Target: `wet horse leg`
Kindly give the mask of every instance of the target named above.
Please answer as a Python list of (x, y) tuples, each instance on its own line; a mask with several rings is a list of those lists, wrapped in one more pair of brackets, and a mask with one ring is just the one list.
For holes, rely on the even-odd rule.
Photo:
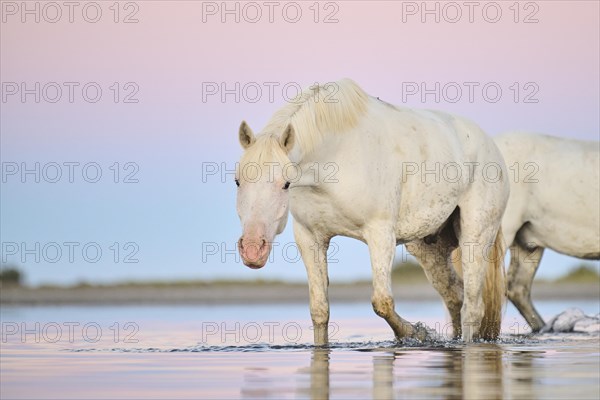
[(395, 253), (396, 241), (393, 231), (389, 231), (385, 229), (381, 229), (380, 231), (372, 232), (367, 239), (371, 259), (373, 284), (372, 305), (375, 313), (387, 321), (398, 340), (407, 337), (415, 337), (421, 340), (427, 339), (427, 332), (423, 329), (418, 329), (398, 315), (395, 310), (395, 306), (391, 284), (391, 271)]
[(426, 243), (423, 239), (411, 242), (406, 244), (407, 251), (415, 257), (422, 267), (429, 281), (442, 298), (450, 315), (452, 323), (454, 336), (458, 338), (461, 334), (461, 321), (460, 314), (463, 301), (463, 284), (462, 280), (455, 270), (452, 264), (453, 250), (456, 246), (455, 242), (446, 237), (438, 237), (434, 243)]

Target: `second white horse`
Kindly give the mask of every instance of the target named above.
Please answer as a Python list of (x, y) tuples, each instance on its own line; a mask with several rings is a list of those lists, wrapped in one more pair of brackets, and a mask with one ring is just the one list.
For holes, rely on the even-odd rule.
[(584, 259), (600, 259), (600, 143), (596, 141), (581, 141), (525, 132), (509, 132), (496, 137), (495, 141), (503, 155), (508, 169), (510, 181), (510, 197), (503, 220), (502, 227), (505, 239), (511, 253), (511, 261), (507, 276), (508, 296), (534, 331), (539, 331), (544, 325), (543, 319), (533, 305), (531, 298), (532, 283), (546, 247), (563, 254)]

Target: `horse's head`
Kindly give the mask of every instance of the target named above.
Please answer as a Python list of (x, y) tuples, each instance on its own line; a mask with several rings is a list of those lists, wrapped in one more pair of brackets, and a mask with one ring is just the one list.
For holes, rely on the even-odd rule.
[(288, 190), (291, 183), (285, 179), (286, 171), (291, 165), (288, 154), (294, 144), (294, 132), (291, 125), (282, 129), (284, 133), (267, 133), (255, 137), (251, 129), (244, 120), (241, 125), (239, 131), (239, 141), (245, 151), (238, 165), (236, 173), (236, 183), (238, 187), (237, 198), (237, 211), (241, 221), (243, 231), (238, 243), (238, 250), (245, 265), (251, 268), (257, 269), (264, 266), (268, 258), (275, 236), (283, 231), (287, 223), (288, 211)]

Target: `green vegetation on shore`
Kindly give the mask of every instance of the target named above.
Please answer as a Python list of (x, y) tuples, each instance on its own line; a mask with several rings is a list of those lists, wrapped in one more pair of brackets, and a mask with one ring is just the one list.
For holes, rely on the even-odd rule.
[(600, 282), (600, 276), (596, 270), (585, 264), (582, 264), (572, 269), (565, 275), (554, 281), (557, 283), (575, 283)]
[[(593, 266), (583, 263), (574, 267), (561, 277), (553, 280), (548, 280), (540, 279), (539, 282), (554, 284), (579, 283), (596, 283), (600, 284), (600, 275)], [(423, 270), (418, 263), (409, 260), (404, 262), (395, 262), (392, 272), (392, 281), (396, 284), (407, 284), (428, 282)]]
[[(42, 289), (75, 289), (98, 288), (197, 288), (212, 286), (252, 286), (256, 287), (277, 286), (288, 286), (305, 285), (305, 282), (289, 282), (278, 280), (229, 280), (222, 279), (218, 280), (145, 281), (137, 281), (100, 284), (92, 284), (85, 282), (67, 286), (57, 285), (42, 285), (35, 288)], [(418, 263), (409, 260), (401, 262), (394, 262), (392, 273), (392, 281), (395, 285), (428, 284), (424, 271)], [(585, 283), (600, 283), (600, 276), (594, 267), (584, 264), (580, 264), (572, 269), (560, 278), (551, 281), (539, 280), (541, 282), (552, 284)], [(15, 267), (2, 267), (0, 271), (0, 287), (23, 287), (24, 274)], [(371, 285), (370, 280), (345, 283), (337, 283), (336, 286)]]
[(426, 283), (429, 282), (428, 281), (423, 269), (417, 262), (409, 260), (405, 261), (395, 261), (393, 265), (392, 272), (392, 282), (395, 284)]
[(23, 276), (21, 272), (17, 268), (11, 267), (4, 267), (0, 269), (0, 287), (15, 286), (21, 286), (23, 282)]

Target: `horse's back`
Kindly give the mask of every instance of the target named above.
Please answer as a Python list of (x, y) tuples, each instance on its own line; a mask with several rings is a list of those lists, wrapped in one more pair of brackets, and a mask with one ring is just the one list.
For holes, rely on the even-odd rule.
[[(584, 161), (587, 163), (599, 162), (600, 152), (600, 142), (596, 141), (587, 141), (564, 138), (543, 134), (521, 131), (509, 131), (495, 137), (494, 140), (503, 153), (506, 161), (515, 158), (515, 161), (520, 161), (512, 154), (526, 153), (535, 152), (538, 156), (550, 152), (559, 157), (558, 161), (568, 161), (569, 157), (579, 157), (584, 156), (588, 158)], [(504, 154), (505, 150), (511, 150), (513, 153)]]
[(381, 130), (386, 137), (386, 147), (403, 149), (400, 153), (394, 154), (382, 147), (378, 153), (378, 158), (387, 164), (395, 165), (394, 169), (397, 174), (392, 180), (402, 181), (402, 193), (398, 218), (398, 236), (409, 240), (431, 234), (444, 224), (457, 207), (497, 209), (497, 214), (501, 215), (508, 197), (508, 183), (485, 178), (483, 169), (492, 164), (501, 170), (493, 170), (501, 177), (505, 176), (504, 163), (502, 156), (493, 141), (477, 124), (466, 118), (441, 111), (394, 107), (394, 112), (386, 105), (378, 104), (374, 115), (380, 117), (380, 112), (387, 115), (386, 129)]
[(476, 123), (465, 117), (438, 110), (428, 109), (395, 108), (400, 114), (407, 132), (410, 124), (406, 121), (417, 121), (423, 130), (421, 137), (433, 154), (428, 154), (428, 158), (434, 156), (436, 152), (441, 154), (437, 157), (444, 157), (457, 163), (482, 162), (497, 162), (503, 165), (503, 159), (491, 137), (484, 132)]
[(600, 254), (600, 151), (599, 142), (582, 141), (526, 132), (509, 132), (496, 137), (495, 141), (503, 155), (508, 169), (511, 185), (511, 195), (504, 219), (505, 233), (521, 229), (519, 240), (529, 242), (567, 254), (584, 258), (598, 258)]

